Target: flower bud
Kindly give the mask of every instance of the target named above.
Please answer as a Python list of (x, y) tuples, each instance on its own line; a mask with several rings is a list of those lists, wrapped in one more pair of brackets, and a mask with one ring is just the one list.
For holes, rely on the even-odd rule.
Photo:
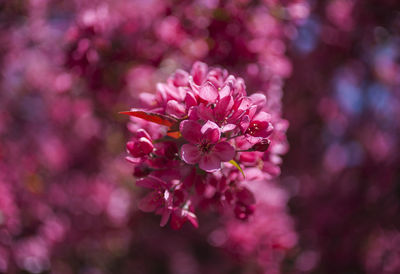
[(269, 146), (271, 142), (270, 140), (265, 138), (266, 139), (263, 139), (259, 142), (252, 146), (251, 150), (255, 151), (266, 152), (264, 151), (268, 150)]
[(142, 137), (137, 141), (132, 141), (128, 142), (126, 146), (128, 151), (130, 152), (133, 157), (142, 157), (146, 155), (147, 155), (153, 151), (154, 147), (151, 141), (148, 139), (144, 137)]

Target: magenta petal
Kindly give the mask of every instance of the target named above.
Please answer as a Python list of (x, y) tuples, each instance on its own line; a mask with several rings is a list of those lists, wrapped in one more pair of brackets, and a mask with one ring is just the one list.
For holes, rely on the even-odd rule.
[(144, 93), (140, 93), (138, 97), (140, 102), (140, 105), (147, 108), (147, 107), (151, 107), (153, 106), (152, 104), (156, 99), (156, 98), (155, 94), (151, 93), (143, 92)]
[(230, 84), (225, 85), (224, 88), (223, 86), (219, 92), (219, 94), (220, 98), (224, 98), (224, 97), (232, 95), (232, 89)]
[(134, 141), (130, 141), (126, 144), (126, 148), (129, 152), (130, 153), (136, 158), (141, 156), (142, 155), (138, 155), (138, 149), (136, 143)]
[(222, 133), (228, 132), (234, 130), (237, 126), (234, 124), (227, 124), (223, 126), (221, 130)]
[(146, 130), (142, 129), (138, 129), (136, 132), (136, 137), (139, 138), (144, 137), (150, 140), (152, 139)]
[(255, 93), (249, 96), (249, 97), (253, 102), (253, 104), (257, 105), (259, 107), (264, 107), (262, 106), (266, 105), (267, 100), (265, 95), (260, 93)]
[(165, 190), (164, 193), (164, 202), (162, 212), (162, 217), (160, 222), (160, 226), (162, 227), (166, 225), (169, 219), (171, 214), (172, 208), (173, 199), (171, 193), (167, 190)]
[[(257, 152), (242, 152), (240, 155), (240, 162), (247, 164), (255, 165), (257, 160), (259, 157), (259, 153)], [(247, 178), (247, 175), (246, 176)]]
[(168, 187), (167, 183), (161, 180), (156, 177), (152, 176), (148, 176), (148, 177), (140, 179), (136, 181), (136, 185), (139, 186), (147, 188), (155, 189), (160, 188), (166, 188)]
[(162, 215), (162, 217), (160, 222), (160, 226), (163, 227), (166, 225), (169, 219), (171, 214), (171, 210), (167, 209), (164, 209)]
[(151, 141), (148, 139), (144, 137), (141, 137), (138, 142), (140, 146), (141, 151), (146, 154), (148, 154), (152, 152), (154, 147)]
[(256, 105), (253, 105), (249, 107), (247, 111), (247, 113), (249, 116), (250, 117), (254, 117), (256, 113), (258, 108), (257, 107)]
[(215, 102), (218, 96), (218, 91), (215, 87), (214, 85), (209, 82), (205, 82), (200, 88), (199, 95), (202, 99), (207, 101), (210, 102)]
[(264, 138), (262, 137), (254, 136), (247, 134), (245, 136), (246, 140), (249, 144), (254, 145), (261, 141)]
[(281, 171), (279, 166), (276, 165), (272, 163), (265, 161), (264, 160), (263, 168), (262, 170), (267, 173), (271, 175), (273, 177), (279, 176)]
[(175, 208), (172, 213), (171, 220), (170, 224), (172, 229), (176, 230), (181, 228), (184, 223), (185, 223), (187, 219), (185, 215), (184, 214), (183, 210), (180, 208)]
[(175, 100), (170, 100), (167, 102), (166, 109), (167, 110), (165, 110), (167, 114), (174, 115), (180, 117), (178, 116), (182, 116), (185, 114), (185, 110), (186, 110), (184, 106), (179, 103)]
[(197, 94), (198, 96), (199, 92), (200, 86), (195, 83), (193, 77), (191, 76), (189, 76), (189, 83), (190, 87), (196, 96)]
[(204, 63), (198, 61), (194, 63), (191, 70), (191, 76), (193, 77), (193, 81), (198, 85), (201, 85), (203, 82), (206, 76), (208, 70), (208, 66)]
[(197, 101), (193, 93), (191, 92), (187, 92), (185, 98), (185, 102), (187, 110), (188, 109), (193, 106), (197, 106)]
[(246, 180), (249, 181), (257, 181), (262, 180), (264, 179), (263, 175), (264, 176), (263, 172), (257, 167), (252, 167), (254, 168), (245, 168), (244, 173), (245, 171), (246, 176)]
[(213, 150), (214, 155), (216, 155), (220, 160), (225, 162), (228, 161), (232, 160), (235, 154), (235, 150), (232, 145), (227, 142), (221, 142), (217, 144), (216, 144)]
[(152, 212), (156, 210), (161, 204), (161, 200), (160, 193), (157, 192), (157, 191), (153, 191), (149, 193), (145, 196), (145, 197), (141, 199), (138, 205), (139, 209), (145, 212)]
[(199, 143), (202, 137), (201, 129), (201, 125), (195, 121), (189, 120), (185, 120), (180, 123), (180, 131), (183, 137), (188, 141), (195, 144)]
[(179, 69), (172, 75), (171, 79), (172, 81), (175, 86), (187, 86), (188, 84), (188, 78), (189, 74), (186, 71)]
[(246, 131), (250, 124), (250, 119), (248, 115), (244, 115), (246, 116), (243, 116), (239, 124), (240, 129), (243, 133), (246, 132)]
[(184, 99), (185, 93), (182, 92), (182, 88), (174, 88), (169, 85), (165, 85), (165, 90), (167, 94), (167, 99), (173, 99), (178, 101), (182, 101)]
[(226, 96), (219, 100), (219, 101), (214, 109), (214, 112), (216, 120), (221, 121), (225, 118), (233, 106), (234, 102), (232, 96)]
[(254, 145), (253, 144), (252, 150), (256, 151), (263, 152), (267, 151), (270, 145), (271, 141), (269, 139), (265, 138), (264, 138), (259, 141), (259, 142)]
[(193, 106), (189, 108), (188, 113), (188, 119), (191, 120), (199, 120), (198, 112), (198, 108), (197, 106)]
[(263, 111), (260, 111), (253, 119), (254, 122), (258, 122), (265, 123), (269, 122), (271, 119), (271, 114), (267, 113)]
[(129, 156), (125, 157), (125, 159), (126, 160), (131, 163), (136, 165), (137, 164), (141, 163), (142, 159), (141, 158), (137, 158)]
[(198, 107), (198, 114), (199, 118), (206, 121), (209, 120), (213, 120), (213, 113), (212, 109), (203, 104), (200, 104)]
[(198, 226), (198, 220), (196, 215), (192, 212), (187, 212), (187, 216), (186, 217), (192, 225), (196, 228), (198, 228), (199, 224)]
[(244, 111), (246, 110), (253, 104), (251, 99), (250, 99), (246, 97), (242, 97), (241, 100), (236, 103), (237, 105), (238, 103), (237, 108), (237, 110), (240, 111)]
[(221, 161), (214, 153), (210, 153), (212, 154), (203, 155), (199, 163), (199, 167), (204, 170), (208, 172), (213, 172), (218, 171), (221, 167)]
[(157, 83), (156, 88), (157, 91), (156, 96), (157, 94), (157, 99), (161, 102), (165, 102), (167, 99), (166, 84), (161, 83)]
[(211, 143), (215, 143), (219, 141), (221, 135), (221, 131), (218, 125), (215, 123), (211, 121), (207, 121), (201, 128), (201, 134), (203, 135), (203, 139)]
[(181, 159), (187, 163), (188, 164), (194, 164), (198, 163), (201, 157), (201, 153), (200, 152), (196, 146), (192, 144), (184, 144), (181, 149), (180, 155)]

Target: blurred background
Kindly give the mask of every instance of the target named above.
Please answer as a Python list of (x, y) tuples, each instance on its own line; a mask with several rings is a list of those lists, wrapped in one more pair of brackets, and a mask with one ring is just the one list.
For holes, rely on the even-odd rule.
[[(40, 0), (1, 0), (0, 5), (0, 273), (78, 273), (87, 274), (118, 273), (168, 273), (179, 274), (216, 273), (400, 273), (400, 135), (400, 3), (396, 0), (336, 0), (326, 1), (304, 0), (197, 0), (189, 1), (167, 0), (84, 0), (62, 1)], [(177, 68), (189, 69), (196, 60), (228, 69), (230, 73), (244, 78), (249, 93), (261, 91), (266, 93), (271, 107), (290, 122), (287, 136), (291, 147), (283, 159), (280, 178), (266, 182), (263, 202), (252, 220), (239, 223), (205, 212), (200, 214), (200, 226), (198, 230), (186, 225), (179, 231), (159, 227), (159, 217), (138, 211), (137, 202), (143, 192), (134, 185), (131, 166), (125, 160), (125, 144), (130, 136), (127, 126), (128, 119), (116, 113), (138, 105), (139, 92), (154, 92), (156, 83), (164, 80)]]

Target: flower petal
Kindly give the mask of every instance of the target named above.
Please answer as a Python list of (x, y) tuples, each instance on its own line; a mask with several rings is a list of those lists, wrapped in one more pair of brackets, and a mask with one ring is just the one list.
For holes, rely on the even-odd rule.
[(140, 105), (146, 108), (150, 108), (154, 107), (154, 103), (156, 102), (156, 98), (155, 94), (151, 93), (143, 92), (138, 95), (139, 99)]
[(185, 71), (181, 69), (178, 69), (170, 78), (169, 80), (171, 81), (173, 85), (178, 87), (179, 86), (187, 86), (188, 84), (188, 78), (189, 74)]
[(253, 119), (254, 122), (267, 123), (270, 121), (271, 121), (271, 114), (268, 113), (263, 111), (260, 111)]
[(180, 155), (181, 159), (187, 163), (188, 164), (194, 164), (198, 163), (201, 157), (201, 154), (199, 150), (195, 145), (191, 144), (184, 144), (181, 149)]
[(203, 155), (201, 159), (200, 158), (199, 167), (202, 169), (208, 172), (213, 172), (218, 171), (221, 167), (221, 161), (217, 156), (212, 153), (211, 154)]
[(197, 216), (192, 212), (188, 211), (187, 213), (187, 217), (186, 217), (189, 222), (196, 228), (200, 227), (199, 226)]
[(142, 152), (145, 154), (148, 154), (152, 152), (154, 148), (154, 147), (151, 141), (148, 139), (144, 137), (141, 137), (138, 141), (138, 143)]
[(202, 137), (201, 129), (201, 125), (195, 121), (189, 120), (185, 120), (180, 123), (180, 131), (183, 137), (188, 141), (195, 144), (199, 143)]
[(227, 96), (223, 98), (219, 100), (219, 101), (214, 109), (214, 114), (217, 121), (221, 121), (226, 117), (228, 113), (232, 108), (234, 104), (234, 101), (232, 96)]
[(198, 108), (197, 106), (193, 106), (189, 108), (188, 112), (188, 116), (189, 120), (199, 120), (198, 112)]
[(215, 143), (219, 141), (221, 135), (221, 131), (218, 125), (215, 123), (211, 121), (207, 121), (201, 128), (201, 133), (206, 141), (211, 143)]
[(227, 162), (225, 161), (229, 161), (234, 158), (235, 152), (235, 150), (233, 146), (227, 142), (223, 141), (225, 142), (220, 142), (217, 144), (215, 146), (213, 150), (214, 155), (215, 155), (222, 161)]
[(164, 208), (162, 210), (162, 217), (160, 222), (160, 226), (162, 227), (166, 225), (169, 219), (171, 214), (172, 208), (173, 199), (171, 193), (167, 190), (165, 190), (164, 193), (164, 198), (163, 196), (164, 204), (163, 203)]
[(151, 138), (149, 134), (146, 130), (142, 129), (138, 129), (136, 132), (136, 137), (139, 138), (144, 137), (150, 140), (151, 140)]
[(244, 115), (241, 120), (239, 124), (240, 129), (242, 133), (246, 132), (246, 131), (250, 124), (250, 119), (248, 115)]
[(147, 188), (155, 189), (162, 188), (166, 188), (168, 187), (167, 183), (156, 177), (152, 176), (148, 176), (148, 177), (140, 179), (136, 181), (136, 185), (139, 186)]
[(178, 117), (180, 117), (184, 115), (186, 110), (184, 106), (179, 103), (175, 100), (169, 100), (167, 103), (165, 112), (170, 115), (174, 115)]
[(191, 70), (191, 75), (193, 78), (194, 83), (198, 84), (196, 85), (201, 85), (203, 82), (206, 76), (208, 70), (208, 66), (204, 63), (198, 61), (194, 63)]
[(228, 132), (234, 130), (237, 126), (234, 124), (227, 124), (223, 126), (221, 130), (222, 133)]
[(171, 220), (170, 224), (172, 229), (176, 230), (181, 228), (182, 226), (187, 220), (186, 216), (181, 208), (175, 208), (172, 213)]
[(248, 97), (252, 100), (253, 104), (257, 105), (260, 108), (266, 105), (267, 100), (265, 95), (260, 93), (255, 93), (251, 95)]
[(218, 97), (218, 91), (212, 83), (207, 81), (207, 82), (203, 84), (200, 88), (199, 92), (199, 96), (204, 100), (208, 101), (209, 102), (215, 102), (215, 101)]
[(200, 104), (197, 109), (199, 118), (206, 121), (208, 120), (212, 120), (213, 118), (213, 113), (212, 109), (203, 104)]
[(153, 191), (149, 193), (145, 196), (145, 197), (141, 199), (138, 205), (139, 209), (145, 212), (152, 212), (156, 210), (161, 204), (162, 202), (160, 194), (158, 191)]
[(185, 98), (185, 102), (187, 110), (188, 109), (193, 106), (197, 106), (197, 101), (195, 95), (191, 92), (187, 92)]
[(162, 217), (160, 222), (160, 226), (163, 227), (167, 224), (168, 220), (170, 219), (171, 211), (170, 209), (164, 208), (162, 213)]
[(219, 94), (220, 98), (224, 98), (224, 97), (232, 95), (232, 88), (230, 84), (225, 84), (227, 85), (223, 86), (219, 92)]

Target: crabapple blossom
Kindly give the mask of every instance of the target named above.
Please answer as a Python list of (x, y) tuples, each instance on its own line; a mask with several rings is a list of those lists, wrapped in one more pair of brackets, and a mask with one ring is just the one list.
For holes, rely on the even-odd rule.
[[(264, 166), (277, 165), (268, 155), (274, 153), (268, 149), (275, 138), (269, 138), (275, 130), (273, 124), (278, 122), (268, 111), (266, 95), (258, 93), (248, 96), (243, 79), (237, 78), (221, 68), (210, 68), (204, 63), (195, 61), (190, 72), (179, 69), (168, 78), (166, 83), (158, 83), (155, 94), (146, 94), (144, 106), (152, 106), (142, 109), (134, 108), (123, 113), (132, 116), (134, 138), (126, 144), (130, 156), (126, 158), (134, 165), (136, 177), (141, 177), (135, 184), (152, 190), (140, 203), (140, 209), (162, 215), (161, 226), (165, 225), (171, 215), (171, 226), (176, 229), (181, 227), (184, 222), (188, 221), (197, 228), (196, 206), (208, 204), (223, 212), (229, 209), (238, 219), (245, 220), (256, 210), (253, 193), (243, 184), (246, 174), (253, 168), (260, 169), (260, 180), (270, 177)], [(154, 123), (162, 127), (151, 127)], [(209, 197), (212, 188), (213, 197)]]
[(233, 159), (235, 151), (232, 145), (225, 141), (220, 141), (221, 135), (221, 130), (213, 121), (207, 121), (202, 127), (197, 121), (185, 120), (180, 123), (180, 131), (182, 135), (189, 143), (182, 145), (180, 158), (188, 164), (199, 164), (199, 168), (208, 172), (214, 172), (220, 170), (221, 166), (221, 162), (226, 162)]

